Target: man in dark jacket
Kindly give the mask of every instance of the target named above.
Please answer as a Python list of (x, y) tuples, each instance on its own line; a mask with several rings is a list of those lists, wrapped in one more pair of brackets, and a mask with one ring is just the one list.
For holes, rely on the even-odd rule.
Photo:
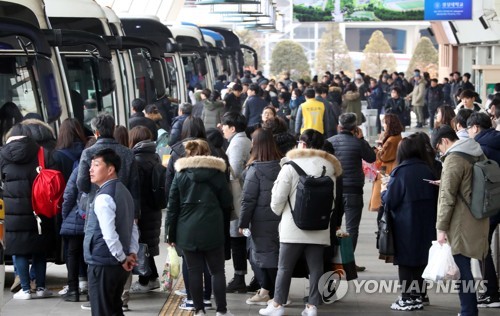
[[(372, 164), (376, 159), (375, 152), (364, 138), (361, 129), (357, 127), (357, 116), (353, 113), (343, 113), (339, 119), (339, 134), (327, 139), (333, 146), (336, 156), (341, 163), (343, 171), (343, 193), (344, 209), (346, 221), (346, 228), (353, 241), (353, 249), (356, 250), (359, 228), (363, 206), (363, 189), (365, 178), (362, 167), (362, 160)], [(358, 271), (364, 271), (366, 268), (357, 266)]]
[(264, 109), (268, 104), (265, 100), (261, 98), (261, 91), (260, 87), (256, 84), (251, 84), (248, 89), (248, 97), (245, 103), (244, 114), (247, 119), (247, 125), (252, 126), (258, 124), (261, 120), (261, 116)]
[(91, 163), (92, 157), (95, 153), (102, 149), (111, 148), (120, 156), (122, 168), (118, 171), (118, 177), (130, 192), (134, 201), (135, 211), (135, 218), (139, 218), (140, 212), (139, 204), (140, 198), (139, 178), (138, 171), (133, 152), (128, 148), (116, 142), (113, 136), (114, 128), (115, 124), (114, 119), (110, 114), (100, 114), (92, 120), (91, 125), (97, 141), (94, 145), (86, 149), (82, 153), (78, 170), (77, 185), (78, 189), (83, 192), (89, 193), (89, 199), (93, 201), (97, 187), (92, 185), (89, 171)]
[(443, 92), (442, 87), (438, 85), (438, 80), (434, 78), (435, 79), (431, 79), (430, 87), (426, 91), (425, 101), (428, 107), (430, 127), (431, 131), (434, 127), (434, 118), (438, 107), (443, 104)]
[(142, 99), (138, 98), (132, 101), (131, 110), (132, 113), (129, 122), (129, 130), (137, 126), (145, 126), (150, 130), (153, 137), (153, 141), (157, 141), (157, 127), (154, 121), (146, 117), (143, 111), (144, 111), (146, 104)]
[(315, 92), (316, 94), (315, 99), (323, 103), (324, 105), (328, 123), (325, 129), (325, 134), (326, 138), (333, 136), (337, 134), (338, 120), (340, 113), (334, 111), (340, 107), (335, 107), (332, 103), (327, 100), (327, 96), (328, 86), (321, 84), (317, 84), (315, 87)]
[(380, 134), (382, 128), (380, 118), (381, 111), (384, 105), (385, 96), (384, 92), (378, 83), (376, 79), (372, 78), (370, 80), (370, 85), (369, 89), (366, 94), (368, 101), (369, 107), (372, 109), (376, 109), (377, 111), (376, 123), (377, 129), (377, 133)]
[(93, 203), (89, 210), (85, 228), (84, 247), (84, 258), (88, 265), (88, 272), (89, 293), (92, 310), (92, 315), (123, 315), (121, 295), (130, 272), (136, 264), (139, 247), (138, 240), (138, 231), (134, 218), (133, 199), (126, 187), (120, 181), (117, 174), (120, 170), (121, 164), (121, 159), (112, 149), (108, 148), (97, 151), (91, 158), (92, 160), (90, 171), (91, 182), (99, 187)]
[(168, 144), (170, 146), (172, 146), (181, 140), (181, 136), (182, 128), (183, 124), (187, 117), (191, 115), (192, 110), (193, 106), (189, 103), (183, 103), (179, 106), (178, 115), (174, 120), (173, 120), (171, 132)]
[(231, 88), (232, 91), (228, 93), (224, 96), (224, 102), (225, 106), (224, 108), (224, 112), (236, 112), (241, 113), (242, 106), (241, 95), (242, 97), (243, 87), (239, 84), (234, 84)]
[(453, 79), (451, 83), (450, 96), (451, 99), (453, 103), (452, 106), (454, 108), (458, 105), (459, 101), (458, 96), (459, 98), (460, 93), (462, 90), (462, 85), (460, 72), (454, 72), (453, 75)]
[[(500, 132), (492, 128), (492, 122), (486, 113), (473, 112), (467, 121), (468, 134), (470, 138), (474, 138), (480, 145), (486, 157), (495, 161), (500, 165)], [(489, 227), (488, 242), (490, 246), (486, 258), (485, 256), (483, 278), (486, 282), (486, 292), (478, 298), (478, 307), (500, 307), (500, 301), (497, 275), (492, 257), (491, 244), (493, 234), (495, 230), (500, 222), (500, 213), (499, 213), (489, 218)]]

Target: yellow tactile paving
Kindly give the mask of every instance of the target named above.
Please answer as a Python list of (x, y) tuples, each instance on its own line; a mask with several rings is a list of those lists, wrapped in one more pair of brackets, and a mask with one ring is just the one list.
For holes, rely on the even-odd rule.
[(160, 311), (159, 316), (192, 316), (194, 313), (191, 311), (187, 311), (179, 309), (179, 305), (180, 305), (183, 297), (174, 294), (175, 290), (184, 288), (184, 282), (182, 276), (180, 276), (167, 300)]

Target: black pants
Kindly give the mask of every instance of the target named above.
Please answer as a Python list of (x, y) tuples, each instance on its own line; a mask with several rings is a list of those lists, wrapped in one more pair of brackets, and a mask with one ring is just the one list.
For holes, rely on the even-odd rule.
[(93, 316), (123, 316), (122, 303), (121, 296), (126, 282), (130, 272), (125, 271), (121, 265), (111, 266), (105, 266), (89, 265), (88, 270), (88, 283), (91, 308), (91, 312)]
[(422, 278), (422, 274), (426, 266), (413, 267), (400, 265), (398, 266), (399, 276), (399, 280), (401, 284), (402, 294), (402, 299), (405, 300), (412, 298), (410, 297), (425, 296), (426, 294), (426, 284)]
[[(205, 300), (209, 300), (211, 299), (212, 291), (211, 276), (207, 265), (205, 260), (203, 274), (204, 286), (203, 299)], [(185, 286), (187, 298), (187, 300), (192, 300), (192, 296), (189, 287), (189, 275), (187, 263), (186, 259), (184, 258), (182, 262), (182, 270)]]
[(84, 235), (76, 235), (74, 236), (65, 236), (64, 240), (67, 246), (67, 256), (68, 282), (68, 291), (79, 291), (79, 276), (82, 266), (86, 269), (86, 265), (83, 258), (83, 245)]
[(258, 269), (259, 273), (256, 275), (260, 278), (257, 279), (262, 288), (269, 291), (269, 294), (271, 298), (274, 296), (274, 292), (276, 279), (278, 270), (278, 268), (262, 268), (254, 267), (254, 271), (255, 273)]
[(218, 312), (223, 313), (227, 312), (226, 290), (224, 262), (224, 246), (208, 251), (189, 251), (183, 250), (185, 260), (187, 261), (189, 276), (189, 289), (191, 293), (196, 312), (204, 310), (203, 295), (203, 273), (205, 262), (208, 266), (210, 273), (212, 276), (212, 285)]
[(149, 256), (149, 265), (151, 269), (151, 274), (147, 276), (139, 276), (139, 283), (142, 285), (146, 285), (150, 282), (148, 281), (154, 281), (159, 277), (157, 269), (154, 258), (154, 256)]
[(246, 247), (247, 239), (246, 237), (231, 237), (231, 246), (232, 256), (235, 274), (240, 275), (245, 275), (247, 272), (247, 251)]

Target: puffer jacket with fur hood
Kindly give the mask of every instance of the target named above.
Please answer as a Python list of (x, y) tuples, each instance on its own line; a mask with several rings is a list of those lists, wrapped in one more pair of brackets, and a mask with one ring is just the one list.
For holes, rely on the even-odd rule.
[[(271, 207), (274, 213), (282, 216), (279, 228), (280, 243), (290, 243), (330, 245), (330, 228), (326, 230), (312, 231), (301, 230), (295, 224), (293, 219), (288, 201), (288, 197), (290, 197), (290, 203), (294, 206), (297, 186), (299, 180), (299, 176), (293, 167), (289, 165), (283, 165), (278, 177), (275, 182), (272, 190)], [(326, 169), (326, 175), (330, 176), (334, 182), (342, 173), (342, 168), (340, 163), (336, 157), (322, 150), (310, 149), (295, 149), (288, 152), (282, 162), (292, 160), (302, 168), (306, 174), (317, 177), (321, 175), (324, 166)]]
[(229, 211), (232, 206), (232, 196), (225, 176), (226, 164), (223, 159), (210, 156), (196, 156), (192, 157), (181, 158), (176, 161), (175, 166), (176, 171), (170, 191), (166, 225), (169, 242), (175, 242), (180, 249), (190, 251), (207, 251), (223, 246), (225, 239), (225, 230), (228, 226), (224, 223), (225, 219), (229, 219)]

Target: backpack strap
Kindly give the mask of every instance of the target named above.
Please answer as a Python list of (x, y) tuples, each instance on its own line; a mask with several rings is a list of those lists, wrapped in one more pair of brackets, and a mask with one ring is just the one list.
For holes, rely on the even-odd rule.
[[(283, 165), (288, 165), (292, 166), (299, 176), (307, 176), (307, 175), (302, 168), (301, 168), (293, 161), (291, 160), (287, 162)], [(289, 194), (287, 198), (289, 206), (291, 211), (293, 212), (293, 210), (290, 199), (290, 195)]]
[[(41, 169), (45, 169), (44, 151), (44, 148), (41, 146), (40, 145), (38, 152), (38, 156), (37, 154), (39, 166)], [(38, 169), (37, 171), (39, 172)]]
[[(474, 156), (461, 152), (453, 152), (449, 154), (454, 154), (459, 156), (465, 159), (466, 160), (473, 166), (477, 161)], [(459, 192), (461, 191), (457, 192), (459, 197), (469, 210), (470, 212), (471, 210), (471, 206), (465, 199), (461, 192)]]

